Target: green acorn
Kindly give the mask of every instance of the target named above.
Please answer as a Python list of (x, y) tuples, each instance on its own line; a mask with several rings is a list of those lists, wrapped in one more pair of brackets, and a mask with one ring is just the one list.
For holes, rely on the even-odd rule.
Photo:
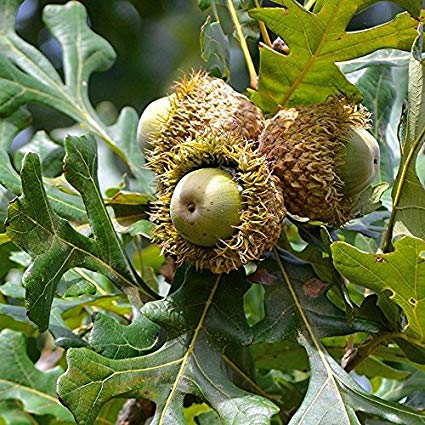
[(276, 242), (279, 236), (285, 212), (281, 190), (278, 185), (280, 180), (272, 174), (265, 159), (257, 154), (255, 143), (235, 139), (232, 134), (222, 134), (220, 139), (213, 134), (202, 133), (191, 139), (179, 143), (174, 153), (161, 158), (167, 161), (161, 173), (156, 175), (159, 185), (159, 197), (154, 206), (154, 213), (151, 218), (157, 225), (156, 236), (160, 240), (165, 251), (177, 257), (178, 261), (192, 264), (201, 269), (208, 269), (215, 273), (226, 273), (262, 256), (265, 250), (270, 249)]
[(202, 168), (185, 175), (177, 184), (172, 195), (170, 207), (170, 217), (177, 231), (186, 239), (193, 244), (205, 247), (211, 247), (234, 234), (236, 226), (240, 224), (240, 214), (242, 210), (242, 201), (239, 187), (230, 174), (220, 169), (214, 168)]
[(166, 121), (171, 109), (171, 101), (175, 95), (170, 95), (155, 100), (148, 105), (144, 110), (139, 120), (137, 131), (137, 140), (139, 145), (143, 152), (152, 148), (152, 143), (155, 139), (156, 135), (160, 132), (162, 123)]
[(355, 127), (347, 138), (347, 142), (344, 148), (340, 153), (339, 162), (336, 167), (336, 172), (343, 182), (343, 189), (344, 196), (351, 198), (355, 198), (372, 184), (379, 172), (380, 158), (380, 151), (379, 146), (376, 140), (366, 129), (359, 127)]
[(267, 123), (260, 138), (259, 151), (266, 156), (274, 172), (280, 179), (286, 208), (290, 213), (313, 220), (321, 221), (338, 227), (357, 215), (361, 209), (359, 203), (360, 195), (369, 188), (379, 172), (380, 153), (378, 143), (367, 131), (369, 115), (365, 108), (351, 104), (342, 99), (333, 98), (324, 103), (281, 110)]

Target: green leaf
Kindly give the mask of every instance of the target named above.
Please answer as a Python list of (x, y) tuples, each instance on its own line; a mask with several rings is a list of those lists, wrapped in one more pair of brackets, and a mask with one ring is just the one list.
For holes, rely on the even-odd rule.
[(339, 272), (353, 283), (380, 293), (390, 291), (390, 298), (404, 310), (408, 322), (403, 330), (406, 334), (425, 347), (425, 288), (422, 284), (425, 280), (425, 241), (410, 237), (404, 237), (394, 243), (395, 251), (388, 254), (367, 254), (343, 242), (333, 243), (332, 249), (335, 266)]
[[(362, 0), (358, 1), (344, 0), (333, 1), (323, 0), (316, 2), (313, 12), (309, 12), (294, 0), (276, 0), (285, 8), (263, 8), (250, 11), (251, 16), (262, 21), (275, 33), (282, 38), (289, 47), (290, 51), (289, 55), (283, 55), (263, 45), (260, 52), (260, 75), (258, 92), (254, 93), (252, 98), (265, 112), (273, 112), (279, 106), (288, 106), (323, 102), (331, 95), (338, 95), (342, 92), (349, 97), (360, 97), (358, 90), (347, 80), (335, 63), (366, 55), (380, 48), (393, 48), (409, 50), (416, 35), (417, 21), (407, 13), (400, 14), (392, 21), (376, 27), (360, 31), (346, 32), (347, 25), (356, 13), (374, 4), (378, 0)], [(412, 11), (419, 14), (419, 2)], [(403, 7), (403, 0), (397, 2)]]
[(26, 353), (25, 338), (19, 333), (5, 329), (0, 334), (0, 344), (2, 348), (2, 361), (0, 365), (0, 400), (12, 399), (16, 399), (21, 401), (26, 412), (39, 415), (52, 415), (58, 419), (72, 421), (72, 417), (68, 410), (59, 403), (56, 396), (56, 381), (61, 372), (59, 368), (52, 369), (48, 372), (42, 372), (35, 368), (33, 363), (28, 357)]
[[(380, 330), (381, 325), (377, 322), (360, 318), (356, 319), (352, 326), (348, 325), (346, 316), (343, 312), (330, 302), (326, 295), (327, 285), (317, 278), (309, 264), (302, 262), (296, 262), (292, 259), (288, 262), (287, 273), (293, 283), (297, 300), (302, 306), (303, 312), (316, 327), (316, 331), (320, 337), (349, 334), (358, 331), (365, 331), (376, 332)], [(255, 335), (255, 342), (276, 342), (287, 338), (295, 340), (299, 329), (302, 324), (299, 317), (296, 313), (296, 306), (293, 301), (293, 295), (287, 285), (283, 284), (283, 277), (278, 263), (270, 258), (265, 266), (269, 272), (275, 276), (275, 283), (265, 286), (265, 318), (253, 327)]]
[(4, 239), (4, 243), (0, 241), (0, 259), (1, 257), (0, 266), (0, 284), (4, 283), (6, 278), (10, 271), (10, 270), (14, 268), (15, 264), (10, 257), (11, 253), (16, 250), (16, 246), (11, 243), (9, 238), (5, 234), (0, 234), (0, 239)]
[[(280, 313), (274, 312), (275, 323), (282, 322), (279, 326), (286, 326), (286, 332), (289, 337), (295, 333), (299, 342), (306, 349), (309, 359), (311, 373), (307, 393), (300, 407), (290, 421), (291, 425), (321, 423), (325, 424), (360, 425), (355, 412), (360, 411), (375, 415), (384, 419), (390, 419), (393, 423), (403, 425), (416, 425), (425, 422), (425, 415), (414, 411), (404, 406), (389, 403), (372, 396), (360, 387), (332, 358), (321, 343), (320, 338), (325, 334), (330, 322), (329, 318), (313, 314), (316, 309), (309, 306), (312, 301), (306, 303), (306, 298), (302, 295), (305, 283), (306, 271), (303, 276), (297, 270), (296, 280), (292, 277), (294, 265), (289, 262), (289, 268), (284, 257), (278, 256), (276, 251), (276, 261), (281, 271), (281, 278), (279, 286), (286, 287), (287, 296), (285, 300), (286, 305), (281, 305)], [(336, 334), (337, 330), (333, 329), (332, 335)]]
[(211, 8), (212, 1), (215, 1), (213, 0), (198, 0), (198, 6), (202, 11), (207, 10), (210, 6)]
[(399, 50), (393, 49), (380, 49), (380, 50), (360, 58), (355, 59), (339, 64), (340, 69), (345, 73), (343, 74), (349, 74), (359, 70), (366, 69), (370, 67), (380, 66), (403, 67), (408, 65), (409, 57), (409, 52), (404, 52)]
[(115, 232), (101, 195), (97, 178), (97, 161), (96, 142), (94, 138), (89, 136), (75, 137), (70, 136), (65, 141), (66, 156), (64, 165), (65, 175), (68, 182), (81, 194), (87, 211), (90, 224), (94, 235), (94, 239), (103, 259), (109, 264), (114, 264), (114, 268), (123, 276), (128, 276), (130, 281), (137, 282), (138, 278), (132, 269), (128, 259), (125, 254), (121, 243), (116, 232)]
[(423, 371), (418, 370), (409, 378), (403, 381), (397, 382), (386, 380), (384, 379), (381, 385), (377, 391), (376, 390), (376, 395), (387, 400), (396, 401), (402, 400), (403, 398), (407, 397), (416, 391), (422, 391), (425, 387), (425, 375)]
[(424, 82), (425, 68), (425, 63), (422, 59), (423, 39), (423, 29), (421, 24), (419, 28), (419, 34), (413, 47), (409, 67), (409, 79), (408, 96), (409, 106), (407, 120), (407, 129), (404, 140), (401, 140), (401, 161), (399, 171), (392, 191), (393, 209), (389, 224), (383, 243), (384, 251), (389, 251), (391, 243), (391, 237), (408, 234), (425, 239), (425, 190), (418, 177), (416, 167), (416, 160), (425, 140), (425, 86)]
[(0, 286), (0, 292), (7, 297), (11, 298), (20, 299), (24, 299), (25, 297), (25, 291), (23, 287), (19, 284), (11, 282), (6, 282), (6, 283)]
[[(76, 196), (65, 193), (54, 185), (46, 185), (45, 189), (48, 200), (54, 210), (60, 217), (65, 219), (74, 225), (77, 229), (81, 228), (82, 229), (86, 226), (88, 221), (87, 214), (82, 201), (81, 198)], [(45, 183), (45, 179), (43, 179), (43, 183)]]
[(152, 174), (142, 167), (144, 159), (138, 146), (135, 142), (138, 118), (136, 111), (127, 107), (123, 109), (116, 123), (107, 127), (97, 115), (88, 98), (88, 83), (90, 75), (96, 71), (105, 71), (111, 67), (115, 59), (115, 52), (109, 43), (91, 30), (87, 23), (87, 13), (83, 5), (73, 0), (64, 5), (48, 5), (44, 10), (43, 19), (49, 29), (61, 45), (63, 55), (64, 83), (52, 65), (42, 53), (19, 37), (14, 30), (16, 12), (22, 0), (13, 0), (0, 3), (0, 115), (11, 115), (18, 109), (29, 102), (37, 102), (54, 108), (68, 116), (103, 140), (128, 166), (145, 193), (152, 195)]
[(153, 235), (153, 231), (155, 230), (155, 224), (148, 220), (144, 219), (137, 221), (128, 228), (128, 230), (131, 236), (141, 235), (145, 237), (145, 238), (152, 239)]
[[(149, 199), (144, 195), (139, 193), (119, 191), (113, 195), (113, 197), (105, 199), (105, 203), (113, 209), (114, 213), (113, 222), (117, 230), (118, 231), (123, 233), (128, 232), (134, 236), (131, 231), (131, 227), (141, 220), (149, 221), (147, 220), (148, 214), (147, 215)], [(152, 235), (147, 238), (152, 239)]]
[[(25, 109), (20, 108), (9, 117), (0, 119), (0, 185), (16, 195), (22, 194), (22, 188), (19, 176), (13, 167), (7, 153), (13, 138), (24, 128), (29, 124), (30, 119), (30, 115)], [(49, 185), (46, 189), (47, 195), (54, 209), (61, 217), (69, 219), (76, 223), (86, 222), (87, 217), (82, 203), (76, 198), (65, 194), (59, 191), (54, 187)], [(62, 149), (53, 143), (44, 132), (38, 132), (24, 149), (43, 154), (43, 159), (42, 166), (47, 176), (54, 170), (58, 171), (58, 158), (53, 158), (52, 153), (57, 153), (61, 154)], [(22, 160), (22, 153), (18, 150), (18, 159)], [(48, 150), (47, 147), (51, 148), (55, 146), (55, 151)], [(60, 168), (62, 168), (62, 160), (60, 160)]]
[(92, 295), (97, 294), (97, 289), (96, 282), (89, 280), (87, 274), (78, 269), (70, 270), (64, 274), (58, 284), (57, 289), (57, 294), (62, 297), (78, 297), (85, 294)]
[(90, 332), (89, 344), (95, 351), (104, 356), (113, 359), (122, 359), (140, 356), (153, 351), (158, 344), (159, 332), (159, 327), (142, 315), (137, 315), (132, 323), (126, 327), (113, 318), (103, 313), (98, 313), (95, 318), (93, 330)]
[(30, 118), (30, 114), (25, 109), (21, 108), (15, 111), (12, 115), (7, 118), (0, 119), (0, 184), (12, 193), (19, 195), (22, 190), (18, 173), (16, 172), (11, 163), (8, 153), (9, 148), (14, 137), (29, 124)]
[[(50, 308), (57, 284), (64, 273), (75, 267), (83, 267), (103, 274), (119, 287), (136, 286), (140, 284), (140, 280), (132, 269), (114, 230), (99, 192), (97, 181), (96, 143), (92, 137), (67, 138), (66, 178), (80, 191), (86, 206), (89, 219), (95, 238), (89, 238), (75, 231), (69, 223), (54, 213), (47, 199), (41, 179), (40, 162), (37, 155), (29, 153), (25, 158), (21, 174), (23, 194), (12, 202), (8, 209), (7, 234), (13, 241), (32, 256), (33, 262), (24, 277), (24, 283), (29, 317), (36, 323), (41, 331), (47, 330)], [(155, 296), (149, 289), (145, 295), (149, 300)]]
[(0, 403), (0, 425), (38, 425), (34, 418), (29, 414), (24, 412), (19, 406), (18, 402), (14, 400), (6, 400)]
[(381, 154), (381, 162), (380, 167), (382, 180), (391, 183), (394, 178), (394, 156), (386, 140), (385, 132), (389, 124), (392, 110), (396, 96), (396, 83), (393, 78), (392, 67), (388, 65), (380, 65), (368, 68), (356, 85), (363, 91), (364, 99), (363, 103), (372, 114), (372, 127), (371, 132), (379, 142)]
[(284, 340), (273, 343), (264, 343), (255, 344), (249, 349), (252, 354), (257, 368), (266, 370), (273, 369), (284, 371), (291, 371), (295, 369), (300, 370), (308, 370), (308, 358), (305, 349), (297, 343), (285, 340)]
[(23, 158), (27, 152), (37, 153), (39, 155), (41, 162), (43, 176), (52, 178), (62, 174), (63, 160), (65, 153), (63, 146), (63, 144), (59, 144), (51, 139), (45, 131), (38, 131), (31, 139), (29, 143), (17, 150), (14, 155), (14, 162), (16, 169), (20, 170), (21, 168)]
[(105, 405), (102, 409), (97, 419), (96, 420), (94, 425), (116, 425), (118, 422), (118, 417), (120, 412), (123, 407), (125, 400), (121, 399), (112, 400)]
[(292, 418), (290, 424), (310, 424), (318, 423), (329, 424), (334, 423), (352, 425), (361, 425), (355, 412), (364, 412), (389, 421), (394, 424), (407, 425), (417, 425), (425, 423), (425, 415), (398, 404), (388, 402), (373, 396), (360, 387), (323, 348), (320, 343), (309, 330), (308, 332), (310, 341), (304, 336), (300, 334), (299, 341), (306, 349), (309, 357), (311, 372), (311, 376), (307, 393), (301, 406)]
[(207, 63), (206, 67), (213, 76), (227, 80), (230, 78), (230, 56), (228, 39), (223, 30), (219, 22), (211, 22), (210, 16), (208, 17), (201, 29), (200, 41), (201, 43), (201, 55), (203, 60)]
[(146, 398), (156, 403), (156, 411), (151, 424), (184, 423), (183, 402), (185, 394), (192, 394), (204, 401), (218, 413), (223, 424), (267, 424), (277, 409), (270, 401), (242, 390), (235, 386), (224, 373), (221, 354), (228, 343), (247, 345), (252, 339), (252, 334), (244, 316), (242, 298), (247, 288), (242, 273), (236, 272), (226, 276), (217, 276), (206, 272), (196, 273), (190, 270), (180, 270), (178, 278), (180, 285), (178, 290), (164, 300), (146, 304), (142, 311), (147, 317), (165, 328), (169, 339), (159, 350), (145, 356), (130, 359), (114, 360), (106, 358), (86, 349), (71, 349), (68, 353), (69, 369), (60, 379), (58, 389), (60, 397), (71, 410), (80, 424), (92, 424), (102, 405), (113, 397)]

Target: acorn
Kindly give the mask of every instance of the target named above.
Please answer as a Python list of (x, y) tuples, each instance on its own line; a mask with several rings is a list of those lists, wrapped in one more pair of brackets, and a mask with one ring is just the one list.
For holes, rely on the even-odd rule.
[(137, 141), (142, 151), (149, 150), (152, 148), (152, 143), (160, 130), (162, 123), (166, 121), (171, 108), (171, 99), (174, 95), (170, 95), (155, 100), (146, 106), (138, 122), (137, 135)]
[(372, 184), (379, 172), (380, 164), (380, 151), (379, 146), (376, 140), (366, 129), (359, 127), (355, 127), (349, 136), (346, 144), (344, 150), (340, 152), (341, 155), (336, 168), (336, 172), (344, 184), (342, 189), (345, 197), (354, 198), (365, 190)]
[(377, 141), (367, 130), (369, 123), (369, 114), (364, 107), (350, 103), (345, 99), (331, 98), (322, 104), (300, 106), (288, 109), (283, 109), (267, 122), (259, 141), (259, 151), (266, 156), (274, 172), (280, 179), (286, 208), (292, 214), (312, 220), (319, 221), (338, 227), (358, 215), (362, 206), (358, 204), (362, 193), (369, 188), (379, 173), (380, 152)]
[[(175, 84), (175, 92), (160, 104), (166, 112), (158, 114), (159, 122), (155, 124), (155, 130), (150, 132), (150, 143), (153, 147), (152, 152), (145, 152), (151, 163), (151, 167), (155, 172), (160, 173), (164, 165), (161, 154), (168, 155), (171, 149), (182, 141), (195, 138), (202, 133), (215, 134), (218, 138), (222, 134), (231, 134), (238, 143), (242, 143), (246, 140), (257, 140), (264, 127), (265, 119), (260, 109), (256, 106), (245, 96), (237, 92), (221, 79), (211, 77), (204, 71), (199, 71), (183, 77), (181, 81)], [(140, 121), (144, 121), (143, 113)]]
[[(214, 168), (202, 168), (185, 175), (177, 184), (172, 195), (170, 207), (170, 216), (173, 224), (180, 235), (193, 244), (205, 247), (211, 247), (232, 235), (236, 226), (240, 224), (240, 215), (242, 208), (242, 202), (239, 187), (230, 174), (220, 169)], [(220, 219), (216, 220), (219, 213)]]
[(237, 139), (230, 133), (222, 134), (220, 138), (213, 134), (206, 132), (197, 135), (192, 139), (180, 142), (170, 155), (162, 157), (167, 160), (161, 173), (156, 175), (160, 187), (158, 200), (154, 204), (154, 212), (151, 218), (156, 224), (156, 237), (160, 240), (165, 251), (177, 257), (178, 261), (194, 265), (200, 269), (208, 269), (215, 273), (226, 273), (251, 261), (260, 259), (264, 252), (272, 247), (278, 239), (285, 214), (282, 192), (279, 186), (279, 179), (273, 175), (265, 159), (258, 154), (255, 143)]

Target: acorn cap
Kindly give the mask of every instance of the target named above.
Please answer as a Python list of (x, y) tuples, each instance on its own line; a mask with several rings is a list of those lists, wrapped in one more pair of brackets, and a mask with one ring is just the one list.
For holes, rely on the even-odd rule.
[[(277, 242), (285, 213), (282, 194), (277, 177), (272, 174), (265, 159), (256, 153), (254, 143), (241, 143), (230, 134), (218, 138), (208, 133), (204, 133), (177, 145), (169, 155), (162, 157), (167, 161), (161, 173), (157, 174), (160, 190), (160, 195), (154, 206), (154, 213), (151, 218), (157, 225), (156, 235), (162, 242), (163, 248), (169, 253), (177, 256), (178, 261), (192, 264), (201, 269), (208, 269), (215, 273), (226, 273), (262, 256), (265, 250), (269, 249)], [(228, 221), (225, 232), (218, 237), (219, 241), (213, 245), (203, 246), (198, 237), (192, 240), (185, 228), (182, 232), (173, 222), (172, 201), (179, 184), (187, 176), (194, 176), (196, 172), (205, 173), (198, 194), (203, 197), (202, 204), (207, 205), (209, 200), (205, 195), (207, 174), (221, 175), (229, 186), (228, 191), (234, 204), (229, 211), (222, 210), (222, 204), (217, 201), (215, 189), (211, 199), (214, 209), (202, 225), (201, 236), (204, 230), (221, 226), (220, 221)], [(236, 219), (234, 214), (235, 208), (238, 213)], [(238, 196), (241, 201), (239, 205)]]
[(364, 107), (351, 104), (344, 99), (331, 98), (324, 103), (281, 110), (267, 123), (260, 138), (259, 151), (266, 156), (274, 172), (280, 179), (286, 208), (292, 214), (327, 223), (337, 227), (355, 217), (360, 208), (357, 202), (361, 193), (373, 182), (379, 170), (379, 148), (377, 142), (366, 130), (369, 123), (369, 115)]
[(237, 92), (221, 79), (211, 77), (203, 70), (184, 77), (181, 81), (175, 85), (175, 93), (170, 98), (170, 109), (166, 117), (152, 134), (154, 148), (152, 152), (147, 152), (148, 160), (154, 157), (155, 161), (151, 161), (151, 168), (160, 172), (163, 166), (160, 155), (167, 152), (177, 144), (188, 139), (192, 139), (203, 133), (215, 134), (219, 137), (222, 133), (231, 134), (239, 143), (245, 140), (257, 140), (264, 127), (265, 119), (260, 109), (256, 106), (245, 96)]

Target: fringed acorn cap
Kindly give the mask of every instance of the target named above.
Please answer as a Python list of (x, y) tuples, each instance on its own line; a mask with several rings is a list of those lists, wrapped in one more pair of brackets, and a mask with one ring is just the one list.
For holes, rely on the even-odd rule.
[[(183, 77), (181, 81), (176, 83), (174, 93), (168, 97), (169, 104), (166, 109), (167, 113), (162, 116), (150, 137), (152, 150), (146, 154), (151, 161), (151, 168), (160, 172), (162, 165), (159, 160), (162, 153), (167, 152), (182, 141), (194, 138), (204, 132), (220, 135), (224, 133), (231, 133), (238, 141), (245, 140), (257, 140), (263, 129), (265, 121), (262, 112), (245, 96), (237, 92), (221, 79), (211, 77), (204, 71), (199, 71)], [(155, 157), (156, 163), (150, 159)]]
[[(226, 273), (262, 256), (263, 252), (275, 244), (279, 236), (285, 212), (282, 194), (277, 177), (272, 174), (265, 159), (257, 154), (254, 148), (254, 143), (239, 143), (231, 133), (218, 138), (213, 134), (203, 133), (178, 144), (168, 155), (163, 155), (164, 165), (162, 172), (157, 175), (161, 194), (155, 204), (152, 220), (157, 224), (156, 236), (161, 240), (165, 250), (169, 253), (177, 256), (179, 262), (186, 262), (202, 269), (208, 269), (215, 273)], [(239, 219), (235, 221), (234, 229), (228, 237), (219, 241), (212, 246), (202, 246), (189, 241), (178, 231), (172, 221), (170, 207), (173, 195), (179, 182), (194, 170), (217, 168), (222, 174), (229, 175), (239, 188), (235, 198), (235, 205), (240, 208)], [(203, 224), (206, 231), (220, 225), (220, 221), (225, 220), (222, 208), (217, 208), (210, 217), (209, 222)], [(195, 191), (200, 189), (195, 187)]]
[[(343, 99), (332, 98), (324, 103), (282, 110), (269, 120), (260, 138), (259, 151), (266, 156), (274, 172), (280, 179), (286, 208), (292, 214), (331, 224), (338, 227), (356, 215), (358, 195), (373, 182), (379, 168), (379, 148), (375, 139), (365, 130), (368, 126), (369, 115), (364, 107), (352, 104)], [(349, 163), (354, 160), (354, 165)]]

